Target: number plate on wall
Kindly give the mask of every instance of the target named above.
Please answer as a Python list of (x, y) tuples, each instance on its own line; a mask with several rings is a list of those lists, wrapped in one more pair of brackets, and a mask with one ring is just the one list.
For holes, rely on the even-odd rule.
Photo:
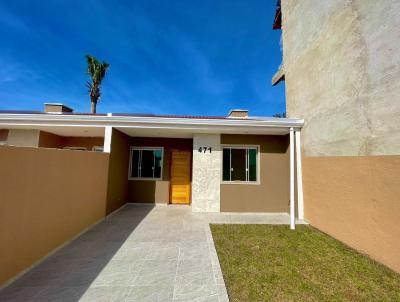
[(209, 153), (212, 153), (212, 149), (211, 147), (201, 146), (203, 147), (199, 147), (198, 152), (201, 153), (205, 153), (209, 151)]

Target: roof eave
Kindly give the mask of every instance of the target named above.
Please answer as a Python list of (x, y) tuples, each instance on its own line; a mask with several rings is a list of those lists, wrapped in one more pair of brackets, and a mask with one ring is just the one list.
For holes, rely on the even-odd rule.
[(76, 115), (53, 115), (31, 114), (0, 114), (0, 128), (9, 126), (28, 127), (86, 127), (90, 128), (95, 127), (99, 128), (104, 128), (108, 126), (119, 128), (153, 129), (174, 130), (179, 130), (184, 132), (221, 133), (247, 133), (252, 134), (269, 133), (277, 130), (281, 133), (288, 133), (290, 128), (299, 129), (304, 125), (304, 120), (300, 119), (286, 118), (265, 118), (263, 117), (251, 119), (224, 119), (220, 120), (214, 119), (163, 118), (153, 117), (98, 116)]

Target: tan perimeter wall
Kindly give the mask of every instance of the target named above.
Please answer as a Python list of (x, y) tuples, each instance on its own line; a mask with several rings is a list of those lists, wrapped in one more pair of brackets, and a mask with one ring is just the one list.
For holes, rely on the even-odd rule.
[(260, 184), (221, 184), (221, 212), (288, 212), (289, 208), (289, 143), (288, 136), (268, 135), (221, 135), (221, 144), (256, 145), (260, 145)]
[(21, 147), (0, 146), (0, 285), (27, 268), (56, 248), (105, 216), (106, 212), (106, 194), (108, 163), (108, 154), (102, 153)]
[(305, 217), (312, 225), (358, 250), (387, 265), (396, 271), (400, 273), (400, 156), (368, 156), (364, 157), (303, 157), (303, 177), (304, 189)]
[[(186, 150), (192, 152), (193, 140), (191, 139), (146, 137), (131, 137), (130, 139), (129, 146), (144, 147), (164, 147), (163, 169), (162, 176), (162, 180), (128, 180), (128, 202), (151, 203), (169, 203), (170, 195), (170, 166), (171, 150)], [(128, 175), (129, 158), (125, 163), (126, 171), (126, 180)]]

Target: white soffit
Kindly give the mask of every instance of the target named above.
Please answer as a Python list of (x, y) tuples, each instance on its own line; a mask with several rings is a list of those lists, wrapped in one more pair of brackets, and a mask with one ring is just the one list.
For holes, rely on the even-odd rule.
[(136, 137), (158, 137), (179, 138), (192, 138), (193, 136), (192, 132), (182, 131), (173, 130), (161, 129), (146, 129), (128, 128), (116, 127), (114, 128), (124, 133), (129, 136)]
[[(130, 136), (143, 137), (158, 137), (181, 138), (193, 138), (193, 134), (219, 134), (222, 132), (217, 129), (210, 129), (206, 131), (193, 129), (194, 130), (178, 129), (172, 129), (174, 130), (166, 129), (158, 129), (154, 128), (148, 129), (133, 128), (119, 127), (114, 128)], [(254, 130), (250, 131), (242, 130), (233, 130), (227, 129), (223, 131), (223, 134), (254, 134), (265, 135), (269, 134), (274, 135), (284, 135), (288, 134), (288, 130), (284, 128), (273, 128), (266, 130)]]

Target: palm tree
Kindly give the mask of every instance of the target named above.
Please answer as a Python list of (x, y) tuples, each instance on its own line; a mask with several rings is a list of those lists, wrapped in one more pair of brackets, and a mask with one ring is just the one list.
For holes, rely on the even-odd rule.
[(91, 101), (91, 113), (94, 114), (96, 113), (96, 109), (97, 103), (100, 97), (100, 87), (101, 83), (104, 78), (109, 67), (109, 64), (104, 61), (101, 63), (94, 57), (90, 55), (86, 55), (86, 58), (88, 66), (87, 72), (90, 77), (91, 81), (88, 81), (87, 84)]
[(286, 118), (287, 116), (286, 117), (286, 112), (282, 112), (284, 113), (277, 113), (273, 115), (273, 117), (280, 118)]

